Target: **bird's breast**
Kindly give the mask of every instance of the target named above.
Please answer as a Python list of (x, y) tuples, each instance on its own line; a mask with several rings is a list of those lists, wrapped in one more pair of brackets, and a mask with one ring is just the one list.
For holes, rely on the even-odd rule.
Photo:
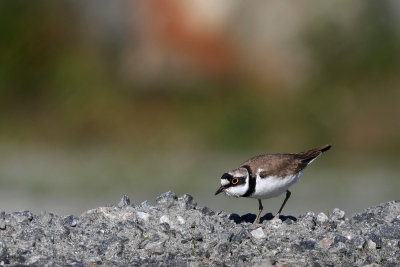
[(275, 197), (280, 195), (288, 190), (289, 187), (295, 183), (296, 183), (302, 174), (300, 171), (299, 173), (291, 175), (285, 176), (287, 177), (270, 176), (263, 178), (257, 175), (256, 178), (256, 184), (254, 193), (249, 197), (253, 198), (264, 199)]

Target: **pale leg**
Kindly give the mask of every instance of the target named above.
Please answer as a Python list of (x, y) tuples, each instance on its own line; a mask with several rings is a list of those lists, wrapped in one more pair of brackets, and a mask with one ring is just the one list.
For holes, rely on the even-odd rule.
[(285, 199), (278, 212), (273, 219), (274, 220), (280, 219), (279, 218), (280, 214), (287, 201), (290, 197), (291, 196), (291, 192), (288, 190), (286, 191), (286, 195)]
[(258, 199), (259, 205), (259, 212), (254, 222), (253, 221), (253, 225), (255, 225), (259, 224), (260, 215), (261, 215), (263, 208), (261, 200), (262, 199)]

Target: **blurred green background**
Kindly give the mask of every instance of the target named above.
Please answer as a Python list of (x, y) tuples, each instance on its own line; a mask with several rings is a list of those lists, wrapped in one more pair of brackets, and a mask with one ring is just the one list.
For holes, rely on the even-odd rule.
[[(292, 196), (283, 213), (296, 216), (308, 210), (328, 212), (337, 206), (350, 214), (372, 205), (399, 198), (400, 103), (400, 4), (396, 1), (298, 1), (294, 2), (270, 1), (255, 1), (250, 4), (242, 1), (183, 0), (147, 1), (0, 1), (0, 210), (11, 211), (28, 209), (37, 212), (48, 210), (63, 214), (78, 214), (90, 208), (117, 202), (123, 194), (129, 195), (132, 202), (153, 201), (161, 193), (171, 190), (179, 195), (191, 193), (200, 205), (241, 214), (258, 211), (257, 201), (253, 199), (236, 199), (215, 195), (221, 174), (258, 153), (297, 152), (329, 143), (334, 147), (306, 170), (299, 183), (292, 187)], [(264, 201), (265, 211), (275, 213), (283, 201), (282, 197)]]

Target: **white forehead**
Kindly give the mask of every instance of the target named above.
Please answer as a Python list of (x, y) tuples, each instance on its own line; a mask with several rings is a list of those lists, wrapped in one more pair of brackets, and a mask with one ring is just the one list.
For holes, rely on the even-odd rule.
[(226, 179), (221, 179), (221, 185), (224, 186), (229, 184), (230, 182)]
[(247, 175), (247, 170), (242, 168), (238, 168), (240, 169), (233, 170), (228, 173), (234, 177), (246, 177)]

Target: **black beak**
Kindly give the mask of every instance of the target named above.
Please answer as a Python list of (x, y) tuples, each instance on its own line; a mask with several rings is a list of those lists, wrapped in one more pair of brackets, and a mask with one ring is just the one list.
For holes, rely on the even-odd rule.
[(216, 195), (224, 191), (226, 189), (222, 186), (216, 191), (215, 195)]

